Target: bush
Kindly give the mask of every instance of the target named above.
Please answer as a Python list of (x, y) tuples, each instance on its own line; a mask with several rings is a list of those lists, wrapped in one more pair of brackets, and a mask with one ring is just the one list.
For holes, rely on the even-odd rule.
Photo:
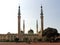
[(43, 37), (43, 39), (42, 40), (46, 42), (50, 40), (49, 39), (48, 37)]
[(15, 38), (15, 42), (19, 42), (19, 38)]
[(43, 40), (41, 38), (37, 40), (39, 41), (39, 42)]

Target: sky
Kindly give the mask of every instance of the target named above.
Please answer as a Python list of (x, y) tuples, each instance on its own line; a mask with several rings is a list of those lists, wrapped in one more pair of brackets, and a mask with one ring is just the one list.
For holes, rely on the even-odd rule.
[(44, 18), (44, 29), (46, 29), (48, 27), (56, 28), (60, 34), (60, 7), (59, 3), (60, 5), (60, 0), (0, 0), (0, 34), (7, 34), (8, 32), (13, 33), (17, 33), (18, 31), (18, 24), (17, 26), (18, 22), (18, 7), (20, 4), (20, 9), (21, 13), (20, 11), (21, 15), (21, 30), (23, 30), (23, 20), (25, 20), (25, 31), (26, 29), (25, 33), (26, 33), (31, 29), (33, 29), (34, 33), (36, 33), (36, 20), (38, 20), (38, 29), (40, 32), (41, 28), (40, 29), (41, 25), (40, 27), (41, 23), (40, 25), (41, 21), (40, 17), (41, 15), (40, 16), (41, 10), (40, 6), (42, 5), (43, 6), (43, 10), (44, 16), (43, 14)]

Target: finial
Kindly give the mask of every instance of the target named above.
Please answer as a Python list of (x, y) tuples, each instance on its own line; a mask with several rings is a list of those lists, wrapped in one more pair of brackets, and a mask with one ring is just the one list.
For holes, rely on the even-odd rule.
[(19, 7), (20, 9), (20, 4)]
[(41, 7), (42, 9), (42, 4)]
[(41, 4), (41, 15), (43, 15), (43, 11), (42, 6)]
[(21, 15), (20, 12), (20, 6), (19, 5), (18, 9), (19, 7), (18, 12), (19, 17)]

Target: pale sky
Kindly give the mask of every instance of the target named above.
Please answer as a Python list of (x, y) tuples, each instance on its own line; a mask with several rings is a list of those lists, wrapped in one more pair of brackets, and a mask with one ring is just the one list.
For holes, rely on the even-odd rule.
[(40, 6), (42, 5), (43, 6), (44, 20), (44, 29), (48, 27), (56, 28), (58, 31), (59, 33), (60, 31), (60, 0), (0, 0), (0, 34), (5, 34), (9, 32), (13, 33), (17, 33), (18, 31), (18, 24), (17, 26), (18, 22), (17, 23), (18, 19), (17, 17), (18, 15), (18, 7), (20, 4), (21, 16), (21, 30), (23, 30), (23, 20), (25, 20), (25, 31), (26, 29), (25, 33), (27, 33), (30, 28), (34, 30), (35, 34), (36, 32), (36, 20), (38, 20), (39, 28), (39, 32), (40, 30), (40, 24), (41, 26), (40, 21), (40, 11), (41, 13), (40, 8), (41, 10)]

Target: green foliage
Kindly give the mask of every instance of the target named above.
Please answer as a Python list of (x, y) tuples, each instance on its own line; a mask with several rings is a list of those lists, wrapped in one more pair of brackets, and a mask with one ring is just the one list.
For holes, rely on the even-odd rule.
[(28, 41), (28, 38), (25, 38), (23, 39), (25, 43), (26, 42)]
[(19, 38), (15, 38), (15, 42), (18, 42), (19, 40)]
[(43, 31), (43, 36), (51, 37), (58, 36), (58, 32), (57, 29), (52, 28), (48, 28)]
[(49, 38), (47, 37), (43, 37), (43, 41), (48, 42), (49, 40)]
[(39, 40), (38, 38), (38, 42), (42, 41), (41, 37)]
[(44, 30), (43, 33), (43, 37), (45, 38), (42, 38), (46, 41), (54, 41), (55, 39), (55, 37), (59, 36), (59, 34), (57, 30), (58, 29), (52, 28), (48, 28)]
[(38, 38), (34, 38), (33, 40), (34, 42), (38, 41)]

